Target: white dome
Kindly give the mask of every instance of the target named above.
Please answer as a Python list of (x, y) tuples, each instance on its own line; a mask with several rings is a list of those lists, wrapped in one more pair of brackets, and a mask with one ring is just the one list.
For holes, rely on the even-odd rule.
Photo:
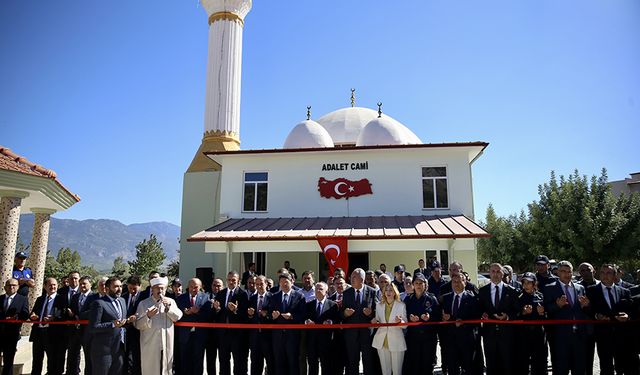
[(360, 133), (367, 123), (374, 119), (378, 116), (377, 112), (369, 108), (357, 107), (348, 107), (328, 113), (316, 121), (325, 128), (333, 140), (334, 144), (355, 144)]
[(377, 117), (368, 123), (360, 133), (355, 146), (395, 145), (418, 144), (422, 144), (422, 142), (413, 132), (396, 120), (383, 114), (380, 118)]
[(298, 148), (323, 148), (334, 147), (334, 143), (330, 135), (324, 127), (312, 120), (306, 120), (296, 125), (291, 131), (287, 137), (283, 146), (285, 149)]

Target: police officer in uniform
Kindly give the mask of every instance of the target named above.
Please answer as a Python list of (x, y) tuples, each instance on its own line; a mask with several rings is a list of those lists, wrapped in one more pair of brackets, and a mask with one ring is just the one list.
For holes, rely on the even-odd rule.
[(19, 283), (18, 294), (27, 297), (29, 293), (29, 289), (35, 287), (35, 282), (33, 278), (33, 274), (31, 268), (25, 266), (26, 260), (28, 257), (26, 253), (22, 251), (15, 254), (14, 265), (12, 273), (12, 278), (16, 279)]
[[(533, 375), (547, 374), (547, 367), (548, 347), (545, 334), (544, 326), (540, 325), (527, 325), (518, 327), (518, 342), (522, 343), (518, 348), (517, 373), (525, 374), (530, 372)], [(543, 295), (536, 289), (536, 275), (530, 272), (523, 274), (522, 281), (523, 289), (518, 299), (518, 319), (527, 320), (541, 320), (545, 318), (544, 302)]]
[[(415, 374), (422, 373), (433, 374), (433, 366), (436, 361), (437, 335), (437, 327), (432, 325), (408, 326), (406, 336), (407, 349), (405, 356), (403, 372), (409, 374)], [(422, 273), (415, 273), (413, 281), (413, 285), (414, 293), (409, 295), (404, 301), (409, 322), (424, 322), (439, 321), (442, 319), (441, 310), (436, 297), (427, 291), (426, 284), (426, 279)]]

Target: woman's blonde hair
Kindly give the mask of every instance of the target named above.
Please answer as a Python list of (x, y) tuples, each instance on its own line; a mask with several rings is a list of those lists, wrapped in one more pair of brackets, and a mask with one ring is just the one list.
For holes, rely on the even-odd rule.
[(390, 288), (393, 290), (394, 294), (394, 300), (397, 301), (401, 301), (400, 296), (400, 294), (395, 284), (391, 283), (387, 284), (381, 294), (381, 303), (385, 303), (387, 300), (386, 293), (386, 289)]

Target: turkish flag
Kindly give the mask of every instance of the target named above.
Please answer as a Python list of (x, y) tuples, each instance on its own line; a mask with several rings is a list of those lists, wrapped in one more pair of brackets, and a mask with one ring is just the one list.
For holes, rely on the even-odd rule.
[(348, 276), (348, 241), (346, 237), (319, 237), (317, 240), (329, 266), (329, 274), (332, 276), (336, 268), (342, 268)]
[(353, 181), (343, 178), (339, 178), (335, 180), (327, 180), (323, 177), (321, 177), (318, 182), (318, 187), (321, 197), (330, 198), (332, 197), (337, 199), (354, 197), (367, 194), (372, 194), (371, 184), (369, 183), (368, 179), (362, 179), (357, 181)]

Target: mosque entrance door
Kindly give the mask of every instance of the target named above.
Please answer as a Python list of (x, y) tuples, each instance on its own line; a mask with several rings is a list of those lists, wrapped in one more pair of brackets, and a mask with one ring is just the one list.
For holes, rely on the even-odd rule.
[[(356, 268), (361, 268), (366, 271), (369, 269), (369, 253), (348, 253), (349, 263), (349, 273)], [(319, 255), (319, 280), (326, 281), (328, 277), (329, 273), (329, 269), (328, 264), (323, 254), (321, 252)], [(351, 277), (348, 273), (347, 278)], [(349, 280), (346, 281), (349, 283)]]

